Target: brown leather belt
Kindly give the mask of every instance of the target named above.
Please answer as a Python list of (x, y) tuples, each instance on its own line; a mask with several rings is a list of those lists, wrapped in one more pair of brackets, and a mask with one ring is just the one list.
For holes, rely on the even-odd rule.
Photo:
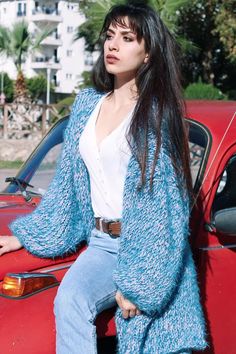
[(95, 219), (96, 228), (101, 231), (107, 233), (111, 236), (115, 237), (119, 237), (121, 232), (121, 222), (116, 220), (108, 220), (98, 217)]

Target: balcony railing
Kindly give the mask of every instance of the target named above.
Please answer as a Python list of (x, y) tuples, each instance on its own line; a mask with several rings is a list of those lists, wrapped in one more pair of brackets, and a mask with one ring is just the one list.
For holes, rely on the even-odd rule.
[(53, 34), (48, 36), (42, 41), (42, 43), (40, 44), (45, 45), (58, 46), (62, 45), (62, 42), (60, 38), (60, 35), (56, 34)]
[(40, 7), (38, 7), (34, 9), (33, 8), (32, 13), (33, 15), (38, 14), (57, 15), (58, 16), (60, 15), (60, 11), (58, 9), (54, 8)]
[(47, 21), (56, 22), (60, 22), (62, 21), (62, 17), (60, 15), (60, 11), (59, 13), (58, 9), (52, 8), (39, 8), (39, 7), (33, 10), (32, 11), (32, 20), (35, 22), (43, 22)]
[(52, 57), (35, 57), (33, 58), (32, 59), (32, 63), (31, 65), (33, 69), (45, 69), (50, 68), (56, 70), (62, 69), (61, 68), (60, 60), (58, 58)]
[(49, 64), (54, 63), (60, 63), (59, 59), (54, 57), (49, 57), (45, 56), (47, 57), (34, 57), (33, 60), (35, 62), (42, 62), (51, 63)]

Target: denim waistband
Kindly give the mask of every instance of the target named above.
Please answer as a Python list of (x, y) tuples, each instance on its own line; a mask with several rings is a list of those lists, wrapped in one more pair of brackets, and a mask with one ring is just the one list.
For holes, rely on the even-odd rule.
[(88, 241), (88, 245), (92, 247), (95, 247), (111, 253), (115, 253), (115, 255), (118, 251), (120, 242), (120, 237), (114, 237), (110, 235), (95, 228), (94, 228), (91, 233), (91, 235)]

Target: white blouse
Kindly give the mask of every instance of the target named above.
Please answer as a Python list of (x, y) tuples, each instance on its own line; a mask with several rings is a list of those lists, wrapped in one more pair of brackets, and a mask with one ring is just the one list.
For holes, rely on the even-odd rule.
[(79, 149), (81, 156), (85, 163), (89, 173), (90, 179), (92, 205), (95, 217), (102, 217), (108, 219), (120, 219), (122, 214), (122, 207), (124, 183), (128, 165), (131, 154), (130, 148), (126, 139), (126, 134), (130, 123), (133, 109), (128, 115), (116, 128), (97, 145), (95, 129), (96, 122), (104, 96), (99, 101), (91, 115), (80, 138), (79, 145)]

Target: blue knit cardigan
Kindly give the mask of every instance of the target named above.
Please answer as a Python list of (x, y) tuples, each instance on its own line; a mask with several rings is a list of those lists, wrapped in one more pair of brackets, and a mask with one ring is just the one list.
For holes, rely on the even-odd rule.
[[(194, 264), (188, 240), (188, 231), (189, 209), (188, 200), (179, 189), (173, 167), (170, 158), (162, 146), (155, 170), (152, 192), (148, 185), (141, 189), (137, 189), (140, 179), (140, 169), (137, 161), (133, 155), (129, 163), (124, 189), (122, 223), (122, 229), (117, 268), (114, 274), (114, 280), (118, 288), (125, 297), (137, 305), (143, 314), (129, 319), (123, 319), (119, 307), (116, 313), (116, 321), (118, 337), (118, 353), (123, 354), (155, 354), (184, 353), (191, 349), (202, 350), (206, 347), (204, 319), (199, 299), (199, 292)], [(80, 242), (88, 238), (94, 226), (94, 215), (91, 205), (90, 188), (88, 172), (79, 152), (78, 144), (81, 134), (90, 115), (101, 95), (91, 88), (80, 92), (75, 101), (69, 122), (64, 135), (64, 146), (57, 167), (55, 176), (40, 204), (34, 212), (13, 222), (10, 226), (13, 234), (17, 236), (24, 247), (30, 252), (40, 257), (54, 257), (74, 251)], [(155, 148), (155, 137), (149, 132), (149, 146), (148, 169), (151, 166)]]

